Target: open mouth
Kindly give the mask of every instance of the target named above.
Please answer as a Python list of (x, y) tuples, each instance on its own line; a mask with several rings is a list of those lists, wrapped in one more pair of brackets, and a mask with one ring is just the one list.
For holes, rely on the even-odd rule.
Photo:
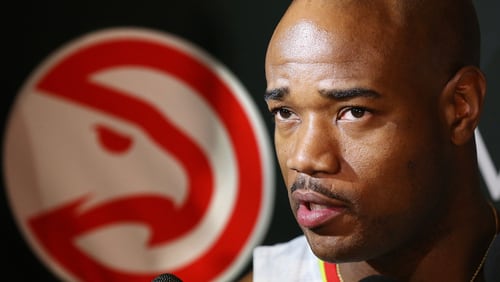
[(300, 202), (297, 210), (296, 215), (297, 220), (300, 225), (306, 228), (314, 228), (319, 227), (325, 224), (334, 218), (340, 215), (346, 208), (342, 206), (335, 206), (320, 204), (309, 202)]
[(307, 228), (316, 228), (323, 225), (337, 217), (347, 209), (346, 203), (309, 190), (297, 190), (292, 193), (292, 197), (298, 204), (296, 212), (296, 218), (300, 226)]

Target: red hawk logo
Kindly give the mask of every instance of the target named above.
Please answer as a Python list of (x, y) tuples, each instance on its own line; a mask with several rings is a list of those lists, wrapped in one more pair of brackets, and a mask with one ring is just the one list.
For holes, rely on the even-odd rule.
[(34, 251), (55, 273), (65, 280), (94, 281), (150, 281), (160, 273), (170, 272), (188, 281), (233, 279), (250, 258), (252, 249), (264, 235), (272, 212), (274, 174), (270, 139), (256, 107), (245, 90), (226, 68), (198, 48), (174, 36), (145, 29), (111, 29), (91, 33), (70, 43), (41, 64), (21, 90), (9, 117), (5, 140), (4, 170), (10, 204), (17, 222)]

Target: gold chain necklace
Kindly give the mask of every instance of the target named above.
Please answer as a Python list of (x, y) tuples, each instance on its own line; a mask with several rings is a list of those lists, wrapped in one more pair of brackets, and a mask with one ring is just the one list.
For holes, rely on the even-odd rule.
[(497, 236), (499, 229), (499, 223), (498, 218), (497, 211), (491, 202), (488, 202), (493, 212), (495, 223), (495, 233), (483, 257), (482, 258), (480, 263), (478, 267), (475, 272), (470, 281), (473, 282), (478, 274), (479, 274), (479, 272), (482, 268), (487, 257), (489, 251), (491, 247)]
[(340, 267), (339, 265), (341, 264), (336, 264), (337, 275), (340, 282), (344, 282), (342, 275), (340, 271)]
[[(484, 255), (481, 260), (480, 264), (479, 265), (475, 271), (470, 281), (471, 282), (473, 282), (476, 278), (483, 266), (488, 254), (491, 247), (497, 236), (499, 229), (499, 223), (497, 211), (491, 202), (488, 202), (488, 203), (492, 210), (494, 216), (495, 224), (495, 233)], [(337, 275), (340, 282), (344, 282), (344, 280), (340, 270), (340, 264), (336, 264)]]

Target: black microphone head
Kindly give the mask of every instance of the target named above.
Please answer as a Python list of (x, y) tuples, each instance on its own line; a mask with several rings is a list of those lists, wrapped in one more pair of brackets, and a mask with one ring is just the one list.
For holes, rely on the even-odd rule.
[(173, 274), (169, 273), (164, 273), (159, 275), (152, 280), (152, 282), (182, 282), (182, 280), (180, 278)]
[(385, 276), (379, 275), (374, 275), (363, 278), (358, 282), (394, 282), (397, 281), (393, 279)]
[(485, 261), (483, 270), (485, 282), (491, 282), (500, 281), (500, 233), (492, 243), (489, 250)]

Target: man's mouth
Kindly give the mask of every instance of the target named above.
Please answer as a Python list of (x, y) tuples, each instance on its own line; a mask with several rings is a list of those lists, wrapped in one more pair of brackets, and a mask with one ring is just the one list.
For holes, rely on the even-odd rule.
[(320, 227), (343, 213), (346, 209), (346, 205), (338, 200), (328, 198), (320, 194), (314, 192), (297, 190), (292, 195), (293, 199), (299, 204), (296, 213), (296, 218), (300, 226), (310, 229)]

